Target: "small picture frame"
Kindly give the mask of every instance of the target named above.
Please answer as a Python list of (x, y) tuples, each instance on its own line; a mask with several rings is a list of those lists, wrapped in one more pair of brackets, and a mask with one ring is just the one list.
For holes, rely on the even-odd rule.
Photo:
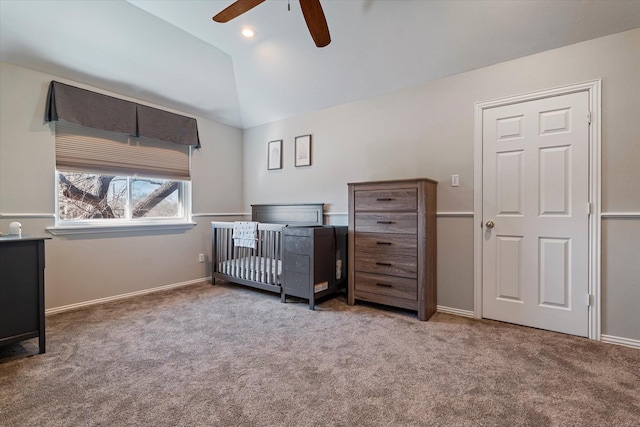
[(311, 135), (304, 135), (295, 137), (295, 167), (310, 166), (311, 164)]
[(267, 169), (270, 170), (282, 169), (282, 140), (269, 141), (268, 146)]

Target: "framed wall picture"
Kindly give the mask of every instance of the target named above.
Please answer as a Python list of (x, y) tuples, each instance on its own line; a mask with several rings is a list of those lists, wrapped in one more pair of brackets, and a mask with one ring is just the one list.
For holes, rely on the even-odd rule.
[(269, 170), (282, 169), (282, 140), (269, 141), (268, 146), (267, 169)]
[(311, 135), (303, 135), (295, 138), (295, 167), (306, 166), (311, 166)]

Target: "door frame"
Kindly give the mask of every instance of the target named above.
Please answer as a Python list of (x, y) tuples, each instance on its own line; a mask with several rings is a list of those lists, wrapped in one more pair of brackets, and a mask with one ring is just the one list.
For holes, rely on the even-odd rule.
[(585, 304), (588, 304), (588, 338), (600, 341), (601, 327), (601, 225), (600, 221), (601, 209), (601, 79), (589, 81), (535, 92), (475, 103), (474, 132), (474, 318), (482, 318), (483, 310), (482, 304), (483, 276), (482, 258), (483, 241), (482, 237), (483, 211), (483, 120), (484, 110), (492, 108), (585, 91), (589, 94), (590, 125), (589, 130), (589, 196), (590, 212), (588, 223), (588, 284), (589, 294), (585, 296)]

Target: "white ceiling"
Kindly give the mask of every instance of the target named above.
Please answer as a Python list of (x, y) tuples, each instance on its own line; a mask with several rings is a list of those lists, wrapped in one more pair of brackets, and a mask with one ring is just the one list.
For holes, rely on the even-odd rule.
[[(549, 1), (531, 0), (321, 0), (333, 42), (321, 50), (315, 46), (308, 32), (297, 0), (291, 0), (289, 12), (286, 0), (269, 0), (228, 23), (220, 24), (210, 18), (230, 4), (233, 0), (106, 0), (36, 1), (0, 0), (0, 60), (71, 79), (75, 81), (239, 127), (245, 128), (308, 112), (386, 93), (439, 78), (574, 43), (640, 27), (640, 0)], [(251, 25), (258, 33), (253, 40), (242, 39), (240, 29), (245, 25)]]

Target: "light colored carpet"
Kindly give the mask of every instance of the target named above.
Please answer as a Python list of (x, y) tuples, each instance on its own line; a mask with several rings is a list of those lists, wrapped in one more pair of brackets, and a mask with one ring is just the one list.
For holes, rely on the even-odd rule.
[(555, 333), (489, 321), (479, 321), (437, 313), (429, 322), (420, 322), (412, 312), (361, 304), (351, 307), (340, 297), (325, 302), (312, 312), (304, 301), (281, 304), (279, 296), (229, 284), (213, 286), (203, 283), (47, 317), (47, 354), (37, 356), (37, 339), (0, 349), (0, 426), (425, 426), (432, 425), (479, 426), (552, 425), (607, 426), (640, 425), (640, 351)]

